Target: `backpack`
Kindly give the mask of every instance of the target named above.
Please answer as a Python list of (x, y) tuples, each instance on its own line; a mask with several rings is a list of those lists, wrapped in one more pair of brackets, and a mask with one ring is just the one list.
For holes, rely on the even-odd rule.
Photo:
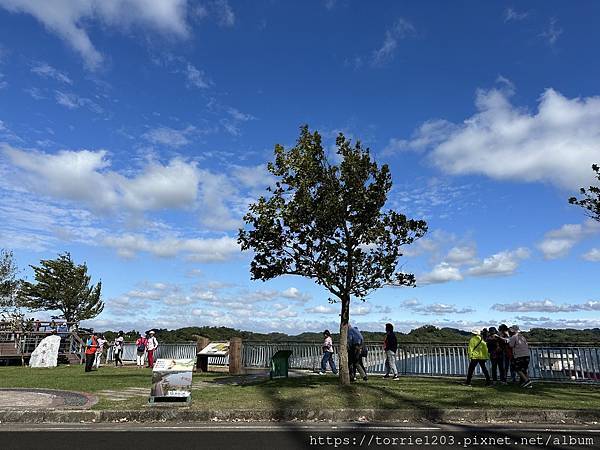
[(138, 342), (137, 349), (138, 352), (144, 352), (146, 349), (146, 344), (144, 339), (140, 339)]

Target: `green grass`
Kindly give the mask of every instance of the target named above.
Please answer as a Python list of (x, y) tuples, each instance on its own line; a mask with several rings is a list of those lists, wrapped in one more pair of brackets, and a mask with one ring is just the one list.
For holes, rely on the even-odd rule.
[[(228, 374), (211, 373), (207, 374), (194, 374), (194, 379), (206, 382), (207, 388), (193, 390), (192, 408), (203, 409), (249, 409), (254, 410), (277, 409), (281, 410), (306, 408), (315, 409), (359, 408), (400, 409), (444, 409), (448, 408), (487, 409), (596, 409), (600, 403), (600, 386), (546, 383), (535, 383), (533, 390), (523, 390), (514, 385), (485, 388), (482, 381), (477, 381), (472, 388), (459, 385), (459, 379), (423, 378), (405, 377), (399, 381), (385, 380), (380, 377), (371, 377), (367, 383), (361, 381), (346, 387), (339, 386), (337, 378), (330, 376), (312, 376), (274, 380), (262, 380), (240, 386), (225, 384), (229, 378)], [(118, 390), (129, 387), (146, 387), (150, 390), (151, 373), (149, 369), (102, 367), (99, 371), (85, 374), (82, 367), (61, 366), (54, 369), (34, 369), (18, 367), (0, 367), (0, 387), (29, 387), (72, 390), (92, 393), (108, 389)], [(129, 400), (117, 402), (101, 398), (95, 409), (138, 409), (147, 406), (147, 397), (135, 397)]]

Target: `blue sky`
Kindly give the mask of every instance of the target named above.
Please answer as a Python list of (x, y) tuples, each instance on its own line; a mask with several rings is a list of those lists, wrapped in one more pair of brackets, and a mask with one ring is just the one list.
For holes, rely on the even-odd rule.
[(295, 3), (279, 1), (93, 0), (68, 1), (0, 0), (0, 247), (13, 250), (25, 277), (33, 277), (28, 265), (69, 250), (77, 262), (86, 261), (95, 282), (102, 279), (105, 312), (87, 325), (116, 329), (210, 325), (292, 333), (338, 328), (338, 305), (327, 304), (328, 294), (309, 280), (287, 277), (265, 283), (249, 281), (249, 255), (240, 253), (235, 236), (248, 203), (262, 194), (270, 179), (265, 167), (275, 144), (293, 145), (301, 123), (321, 132), (330, 151), (339, 131), (368, 145), (379, 163), (389, 163), (395, 181), (388, 206), (429, 223), (429, 235), (407, 249), (402, 269), (416, 273), (419, 287), (412, 289), (385, 288), (352, 305), (351, 320), (363, 329), (380, 330), (388, 320), (404, 331), (426, 323), (463, 328), (509, 322), (528, 328), (537, 326), (587, 328), (600, 326), (600, 300), (596, 286), (600, 261), (600, 227), (566, 199), (594, 181), (590, 165), (600, 161), (600, 63), (596, 57), (600, 31), (593, 19), (600, 16), (600, 4), (585, 1), (574, 8), (560, 2), (380, 2), (373, 4), (336, 0)]

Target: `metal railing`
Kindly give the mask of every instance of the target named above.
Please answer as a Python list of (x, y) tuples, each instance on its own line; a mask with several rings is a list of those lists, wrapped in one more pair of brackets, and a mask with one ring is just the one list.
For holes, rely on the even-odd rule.
[[(166, 344), (159, 343), (159, 347), (154, 354), (155, 359), (163, 358), (184, 359), (192, 359), (196, 360), (197, 352), (195, 342), (182, 342), (184, 343)], [(135, 343), (131, 342), (123, 343), (123, 351), (122, 360), (127, 362), (136, 361), (137, 353), (137, 349)], [(229, 361), (227, 356), (220, 357), (209, 357), (209, 365), (215, 365), (224, 366), (228, 365)], [(110, 362), (114, 361), (114, 345), (108, 348), (106, 355), (106, 361)]]
[[(600, 382), (600, 347), (586, 346), (556, 346), (538, 344), (530, 346), (530, 356), (529, 375), (535, 379), (562, 380), (583, 380)], [(466, 344), (400, 344), (397, 353), (397, 368), (400, 373), (406, 375), (431, 376), (466, 376), (469, 363)], [(290, 368), (315, 370), (319, 368), (322, 356), (321, 343), (282, 343), (244, 342), (242, 352), (242, 362), (245, 367), (268, 368), (272, 357), (278, 350), (292, 350)], [(368, 355), (364, 361), (368, 374), (382, 374), (385, 370), (385, 353), (380, 343), (366, 343)], [(338, 349), (336, 345), (334, 356), (335, 361), (339, 367)], [(480, 373), (477, 367), (476, 374)]]
[[(565, 345), (533, 343), (530, 347), (529, 375), (535, 379), (560, 380), (582, 380), (600, 382), (600, 345), (582, 345), (573, 346)], [(467, 347), (464, 343), (441, 344), (415, 344), (401, 343), (397, 353), (397, 368), (400, 374), (419, 376), (465, 376), (468, 368)], [(268, 368), (274, 354), (280, 350), (291, 350), (290, 368), (315, 370), (319, 369), (322, 356), (321, 343), (278, 342), (274, 343), (251, 341), (244, 341), (242, 347), (242, 366), (250, 368)], [(12, 333), (0, 332), (0, 343), (2, 352), (14, 352), (14, 356), (30, 354), (47, 334), (42, 332)], [(185, 342), (172, 344), (160, 344), (154, 358), (196, 359), (196, 342)], [(380, 343), (366, 342), (368, 356), (364, 361), (368, 374), (380, 374), (385, 372), (385, 353)], [(76, 354), (81, 360), (84, 348), (83, 340), (75, 333), (59, 334), (62, 338), (59, 354)], [(135, 361), (137, 353), (136, 343), (124, 343), (123, 361)], [(209, 365), (227, 366), (229, 362), (228, 356), (209, 357)], [(104, 360), (108, 362), (114, 361), (114, 347), (110, 346), (106, 352)], [(339, 367), (338, 349), (336, 345), (334, 356), (335, 361)]]

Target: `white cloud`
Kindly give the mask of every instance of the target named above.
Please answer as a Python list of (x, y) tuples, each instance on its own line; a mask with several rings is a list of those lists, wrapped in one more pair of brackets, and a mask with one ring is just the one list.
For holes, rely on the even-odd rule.
[(203, 211), (200, 222), (214, 230), (228, 230), (238, 228), (241, 224), (241, 215), (233, 217), (231, 209), (229, 205), (229, 201), (238, 195), (238, 191), (227, 176), (223, 174), (215, 174), (208, 171), (201, 171), (201, 175), (202, 183), (200, 191), (200, 196), (203, 207)]
[(274, 184), (274, 178), (270, 172), (269, 173), (264, 163), (256, 166), (233, 166), (232, 175), (244, 186), (251, 189), (260, 191), (262, 195), (266, 187)]
[(504, 21), (507, 22), (514, 22), (521, 21), (528, 17), (528, 12), (519, 12), (514, 9), (509, 7), (505, 10), (504, 15)]
[(543, 241), (538, 244), (538, 248), (543, 254), (545, 259), (557, 259), (566, 256), (575, 245), (584, 239), (596, 233), (600, 232), (600, 225), (589, 218), (584, 224), (564, 224), (561, 228), (547, 232), (544, 237)]
[(572, 190), (594, 181), (589, 168), (593, 162), (597, 162), (600, 146), (600, 97), (567, 98), (553, 89), (548, 89), (540, 96), (537, 112), (530, 112), (523, 108), (514, 106), (510, 103), (511, 89), (478, 90), (476, 98), (477, 113), (456, 125), (438, 121), (429, 122), (445, 125), (430, 127), (423, 125), (412, 141), (398, 140), (403, 148), (420, 148), (431, 143), (429, 157), (438, 167), (451, 174), (483, 174), (495, 179), (534, 182), (547, 182)]
[(72, 80), (64, 73), (46, 63), (38, 63), (32, 67), (31, 71), (36, 74), (43, 77), (50, 78), (54, 79), (62, 83), (68, 84), (72, 84)]
[(218, 19), (218, 23), (222, 26), (230, 27), (234, 25), (236, 19), (235, 14), (233, 10), (229, 4), (227, 0), (215, 0), (213, 4), (213, 8), (216, 15)]
[(309, 294), (303, 293), (298, 289), (294, 287), (291, 287), (281, 292), (281, 296), (286, 299), (295, 300), (300, 302), (303, 303), (309, 300), (310, 300), (311, 296)]
[(450, 249), (444, 260), (449, 263), (455, 265), (473, 264), (475, 262), (476, 258), (477, 251), (475, 245), (464, 245), (462, 246), (456, 246)]
[(236, 257), (240, 253), (240, 249), (235, 238), (227, 236), (219, 238), (195, 239), (185, 239), (176, 237), (159, 239), (150, 239), (142, 235), (136, 234), (127, 234), (121, 236), (107, 237), (103, 240), (103, 244), (111, 248), (115, 248), (120, 256), (127, 258), (131, 258), (140, 252), (146, 252), (159, 257), (173, 257), (183, 253), (189, 260), (200, 262), (216, 262), (225, 261)]
[(530, 319), (524, 321), (521, 328), (526, 329), (537, 328), (560, 329), (587, 329), (600, 328), (600, 320), (595, 318), (557, 318), (553, 320), (545, 317), (535, 318), (525, 317), (522, 319)]
[(133, 211), (155, 210), (190, 206), (196, 201), (199, 179), (199, 173), (195, 164), (179, 159), (174, 159), (165, 165), (155, 162), (148, 163), (140, 173), (132, 177), (127, 177), (108, 169), (110, 165), (106, 150), (92, 151), (87, 150), (75, 151), (64, 150), (54, 154), (22, 150), (4, 144), (0, 148), (15, 167), (19, 169), (20, 179), (30, 188), (38, 193), (63, 199), (81, 202), (96, 210), (115, 210), (119, 208), (126, 208)]
[(0, 193), (0, 218), (0, 247), (16, 249), (25, 249), (37, 251), (65, 250), (59, 246), (59, 242), (94, 244), (104, 232), (103, 228), (95, 223), (93, 215), (87, 211), (72, 207), (65, 207), (55, 202), (41, 201), (38, 195), (28, 193), (17, 187), (9, 186), (6, 182), (7, 175), (0, 166)]
[(400, 151), (423, 151), (431, 147), (439, 144), (447, 139), (448, 135), (452, 133), (458, 126), (446, 120), (436, 119), (425, 122), (414, 132), (409, 140), (392, 138), (384, 149), (384, 154), (389, 154)]
[(557, 304), (550, 300), (544, 300), (542, 301), (527, 301), (508, 303), (504, 304), (500, 303), (494, 304), (492, 307), (493, 310), (504, 312), (541, 312), (554, 313), (565, 312), (588, 311), (600, 311), (600, 301), (590, 301), (579, 304)]
[(185, 70), (185, 74), (188, 82), (190, 86), (198, 88), (203, 89), (209, 88), (213, 83), (206, 76), (203, 71), (199, 70), (195, 66), (188, 62)]
[(423, 305), (419, 300), (413, 299), (403, 301), (402, 305), (403, 309), (407, 309), (418, 314), (431, 315), (435, 315), (437, 316), (447, 314), (465, 314), (474, 312), (474, 309), (470, 308), (460, 308), (455, 305), (450, 304), (438, 303)]
[(331, 10), (334, 9), (337, 0), (324, 0), (323, 4), (327, 10)]
[(34, 99), (37, 100), (41, 100), (46, 98), (46, 97), (39, 88), (33, 87), (29, 88), (22, 89), (27, 93)]
[(81, 97), (73, 93), (56, 90), (55, 93), (55, 98), (57, 103), (70, 109), (76, 109), (80, 107), (86, 107), (93, 112), (99, 114), (103, 112), (103, 108), (95, 102), (89, 98)]
[(434, 267), (432, 271), (428, 273), (417, 278), (417, 285), (425, 285), (432, 284), (443, 283), (451, 281), (459, 281), (464, 278), (460, 272), (459, 268), (451, 265), (446, 262), (441, 262)]
[(333, 305), (318, 305), (312, 308), (308, 308), (304, 311), (311, 313), (320, 314), (339, 314), (340, 311), (338, 307), (336, 307)]
[(360, 316), (367, 315), (371, 313), (371, 306), (367, 304), (361, 304), (357, 305), (350, 305), (350, 316)]
[(188, 138), (196, 132), (196, 127), (190, 125), (183, 129), (175, 129), (163, 126), (152, 129), (142, 135), (143, 138), (152, 143), (163, 145), (174, 148), (178, 148), (186, 145), (190, 143)]
[(520, 260), (527, 259), (530, 255), (530, 251), (526, 248), (521, 247), (513, 251), (503, 251), (486, 258), (479, 264), (469, 268), (466, 273), (471, 276), (496, 276), (509, 275), (515, 272), (518, 267)]
[(592, 248), (592, 249), (583, 255), (583, 258), (589, 261), (594, 262), (599, 262), (600, 260), (600, 249), (598, 248)]
[(557, 42), (558, 38), (562, 35), (563, 31), (558, 25), (558, 22), (556, 18), (551, 18), (546, 29), (541, 33), (540, 32), (540, 37), (546, 40), (546, 41), (551, 47)]
[(0, 0), (0, 6), (12, 12), (30, 14), (40, 22), (50, 31), (56, 34), (70, 45), (84, 60), (90, 69), (95, 69), (103, 63), (103, 56), (95, 47), (91, 41), (87, 29), (94, 26), (94, 22), (98, 21), (107, 26), (127, 31), (134, 26), (151, 29), (166, 34), (184, 38), (188, 36), (189, 32), (186, 20), (188, 4), (187, 0), (80, 0), (76, 1), (64, 0), (55, 1), (21, 0)]
[(381, 66), (393, 59), (394, 54), (398, 45), (398, 41), (415, 34), (415, 29), (413, 25), (403, 17), (398, 18), (390, 29), (386, 30), (384, 41), (379, 49), (375, 50), (372, 55), (372, 64), (375, 66)]

